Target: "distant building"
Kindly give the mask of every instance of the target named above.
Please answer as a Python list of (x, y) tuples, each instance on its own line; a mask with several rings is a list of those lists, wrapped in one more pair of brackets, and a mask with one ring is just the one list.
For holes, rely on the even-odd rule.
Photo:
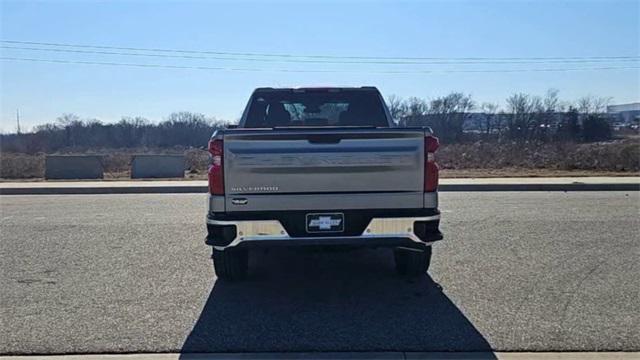
[(626, 104), (614, 105), (607, 106), (607, 114), (610, 119), (615, 122), (624, 124), (628, 124), (634, 122), (634, 120), (640, 119), (640, 102)]

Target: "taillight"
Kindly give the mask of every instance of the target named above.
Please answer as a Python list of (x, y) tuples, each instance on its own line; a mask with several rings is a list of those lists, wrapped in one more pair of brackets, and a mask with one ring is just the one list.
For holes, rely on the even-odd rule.
[(424, 192), (431, 192), (436, 191), (438, 185), (439, 173), (439, 169), (437, 164), (435, 160), (435, 153), (439, 147), (439, 142), (438, 138), (431, 135), (425, 136), (425, 142), (424, 146), (425, 150), (425, 157)]
[(208, 149), (211, 156), (211, 163), (208, 170), (208, 185), (210, 194), (217, 195), (224, 195), (224, 179), (223, 144), (223, 140), (219, 139), (211, 139), (208, 144)]

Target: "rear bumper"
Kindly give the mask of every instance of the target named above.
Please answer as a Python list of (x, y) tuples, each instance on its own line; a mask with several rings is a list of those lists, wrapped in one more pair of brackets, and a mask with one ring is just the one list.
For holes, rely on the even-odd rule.
[(305, 235), (294, 229), (288, 232), (280, 220), (266, 219), (249, 219), (243, 218), (235, 219), (231, 216), (207, 216), (207, 223), (208, 234), (205, 242), (218, 250), (237, 247), (332, 245), (370, 246), (374, 247), (383, 246), (399, 246), (413, 248), (423, 248), (444, 237), (439, 230), (440, 213), (436, 210), (422, 209), (412, 216), (390, 216), (386, 214), (378, 216), (373, 215), (364, 222), (364, 228), (349, 229), (348, 235), (321, 234)]

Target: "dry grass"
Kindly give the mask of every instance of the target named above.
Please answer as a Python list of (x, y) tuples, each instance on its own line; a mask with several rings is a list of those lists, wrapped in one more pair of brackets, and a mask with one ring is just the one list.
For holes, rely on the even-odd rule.
[(640, 141), (633, 139), (624, 140), (602, 143), (579, 144), (571, 143), (558, 143), (539, 145), (531, 143), (506, 143), (501, 144), (478, 142), (470, 144), (455, 144), (442, 146), (437, 155), (438, 161), (443, 169), (459, 170), (470, 169), (486, 169), (490, 170), (515, 168), (520, 169), (541, 169), (557, 171), (571, 171), (575, 170), (605, 172), (640, 172)]
[[(561, 143), (538, 145), (530, 143), (504, 143), (500, 144), (480, 142), (468, 144), (454, 144), (442, 146), (437, 155), (442, 178), (469, 177), (559, 176), (587, 176), (591, 175), (612, 176), (639, 175), (640, 169), (640, 139), (634, 138), (610, 142), (585, 144)], [(203, 149), (176, 149), (131, 149), (99, 150), (83, 153), (95, 155), (102, 155), (106, 179), (121, 179), (129, 177), (132, 154), (185, 154), (187, 172), (186, 179), (205, 179), (209, 158), (207, 151)], [(44, 177), (44, 154), (33, 155), (10, 153), (2, 153), (0, 157), (0, 179), (37, 179)]]
[(44, 177), (45, 155), (41, 154), (32, 155), (11, 153), (2, 153), (0, 156), (0, 178), (15, 179), (23, 179), (42, 178)]
[(202, 174), (206, 175), (210, 160), (208, 151), (200, 149), (192, 149), (185, 152), (186, 163), (186, 167), (189, 174), (193, 175)]

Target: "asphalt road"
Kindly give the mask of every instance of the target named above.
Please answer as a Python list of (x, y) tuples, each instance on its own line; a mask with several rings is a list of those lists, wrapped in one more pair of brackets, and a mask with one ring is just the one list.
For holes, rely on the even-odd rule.
[(205, 195), (110, 195), (0, 196), (0, 353), (62, 353), (200, 351), (230, 352), (247, 351), (365, 351), (590, 350), (640, 350), (640, 196), (638, 192), (503, 192), (469, 193), (441, 193), (445, 240), (435, 246), (431, 276), (409, 281), (395, 275), (390, 251), (380, 250), (329, 252), (281, 250), (253, 254), (250, 280), (240, 283), (216, 282), (210, 262), (208, 248), (203, 244)]

